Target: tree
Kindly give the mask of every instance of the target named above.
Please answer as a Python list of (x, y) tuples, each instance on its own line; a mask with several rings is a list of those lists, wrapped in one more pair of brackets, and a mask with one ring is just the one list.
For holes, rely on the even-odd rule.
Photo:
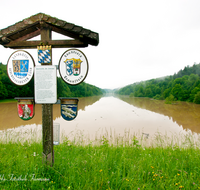
[(188, 84), (186, 85), (190, 86), (190, 89), (193, 88), (193, 87), (195, 83), (199, 78), (200, 77), (196, 74), (191, 74), (188, 79)]
[(0, 99), (5, 99), (6, 98), (8, 94), (7, 89), (6, 89), (4, 84), (0, 81)]
[(150, 87), (147, 87), (145, 90), (145, 97), (153, 98), (151, 97), (153, 97), (153, 95), (152, 91)]
[(182, 100), (183, 98), (183, 90), (180, 84), (177, 84), (172, 88), (171, 93), (174, 97), (176, 100)]
[(194, 98), (194, 101), (193, 102), (197, 104), (200, 104), (200, 91), (198, 92), (197, 93)]
[(124, 91), (124, 95), (130, 95), (130, 89), (128, 88)]
[(194, 101), (195, 96), (200, 90), (200, 88), (199, 87), (195, 87), (191, 92), (190, 94), (189, 101), (192, 102)]
[(173, 82), (173, 86), (175, 86), (177, 84), (183, 85), (184, 81), (183, 78), (176, 78)]
[(166, 98), (169, 96), (172, 88), (168, 88), (166, 89), (165, 89), (163, 93), (163, 97)]

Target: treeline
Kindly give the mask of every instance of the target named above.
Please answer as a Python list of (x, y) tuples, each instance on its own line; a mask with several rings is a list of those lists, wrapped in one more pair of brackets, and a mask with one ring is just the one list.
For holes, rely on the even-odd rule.
[[(33, 79), (26, 85), (22, 86), (18, 86), (12, 83), (9, 78), (7, 74), (7, 66), (0, 63), (0, 99), (11, 99), (17, 97), (34, 97), (34, 79)], [(83, 97), (101, 95), (103, 94), (103, 90), (95, 86), (85, 83), (84, 82), (78, 85), (74, 86), (66, 84), (61, 78), (57, 77), (57, 97)]]
[(88, 84), (84, 82), (81, 83), (81, 84), (73, 86), (71, 85), (66, 84), (59, 76), (57, 79), (57, 90), (58, 88), (57, 95), (59, 97), (85, 97), (92, 96), (103, 95), (104, 91), (101, 89), (95, 86)]
[(200, 104), (200, 64), (195, 64), (191, 67), (188, 66), (171, 76), (163, 77), (164, 78), (154, 79), (150, 80), (132, 84), (124, 87), (116, 91), (117, 94), (124, 95), (128, 95), (136, 97), (147, 97), (156, 99), (161, 100), (166, 100), (166, 103), (170, 103), (173, 101), (178, 101), (176, 100), (183, 101), (193, 102), (199, 104)]

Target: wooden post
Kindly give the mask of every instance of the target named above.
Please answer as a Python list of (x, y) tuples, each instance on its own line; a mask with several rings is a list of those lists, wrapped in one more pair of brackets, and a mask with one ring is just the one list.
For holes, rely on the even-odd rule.
[[(54, 162), (54, 158), (53, 143), (53, 105), (51, 104), (42, 104), (42, 123), (43, 141), (43, 162), (47, 164), (48, 165), (53, 166)], [(47, 27), (46, 26), (43, 22), (42, 24), (41, 33), (41, 41), (45, 43), (41, 45), (48, 45), (48, 41), (52, 40), (51, 39), (51, 29)], [(52, 62), (51, 63), (48, 65), (52, 65)], [(52, 60), (52, 56), (51, 59)], [(42, 65), (44, 65), (43, 63)]]
[(42, 124), (43, 142), (43, 162), (47, 164), (48, 165), (53, 166), (54, 160), (53, 143), (53, 108), (52, 104), (42, 104)]

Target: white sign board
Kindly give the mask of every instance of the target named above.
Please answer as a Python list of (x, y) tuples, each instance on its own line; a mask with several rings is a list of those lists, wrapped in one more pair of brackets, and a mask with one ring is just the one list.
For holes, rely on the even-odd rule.
[(23, 50), (20, 50), (16, 51), (9, 57), (7, 65), (7, 72), (10, 79), (14, 84), (22, 86), (22, 85), (26, 85), (32, 78), (34, 73), (34, 61), (31, 55), (27, 52)]
[(62, 78), (67, 84), (74, 85), (81, 84), (79, 83), (83, 82), (87, 75), (88, 71), (88, 62), (86, 56), (80, 50), (74, 49), (68, 49), (61, 57), (59, 63), (59, 69), (60, 75)]
[(35, 69), (34, 82), (35, 80), (35, 102), (39, 104), (53, 104), (57, 102), (57, 77), (56, 72), (57, 74), (56, 67), (57, 66), (50, 66), (46, 65), (48, 66), (36, 66)]

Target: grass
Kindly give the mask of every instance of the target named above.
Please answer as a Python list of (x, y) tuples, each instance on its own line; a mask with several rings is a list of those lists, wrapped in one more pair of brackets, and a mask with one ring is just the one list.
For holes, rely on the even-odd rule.
[(60, 145), (54, 146), (55, 158), (55, 162), (53, 167), (46, 166), (42, 164), (42, 145), (41, 141), (21, 141), (18, 138), (15, 142), (10, 139), (5, 142), (1, 137), (0, 146), (0, 189), (73, 189), (77, 190), (110, 189), (116, 190), (117, 189), (127, 190), (151, 189), (200, 189), (200, 176), (199, 159), (200, 161), (199, 139), (194, 142), (191, 136), (185, 136), (182, 144), (173, 143), (174, 141), (165, 146), (163, 137), (158, 135), (154, 138), (154, 143), (149, 146), (142, 145), (145, 138), (140, 138), (133, 136), (129, 142), (122, 139), (117, 141), (117, 144), (110, 143), (110, 139), (104, 134), (95, 144), (93, 140), (86, 144), (81, 140), (70, 140), (66, 137)]
[(13, 99), (2, 99), (4, 100), (0, 100), (0, 103), (6, 103), (17, 102), (17, 100)]

